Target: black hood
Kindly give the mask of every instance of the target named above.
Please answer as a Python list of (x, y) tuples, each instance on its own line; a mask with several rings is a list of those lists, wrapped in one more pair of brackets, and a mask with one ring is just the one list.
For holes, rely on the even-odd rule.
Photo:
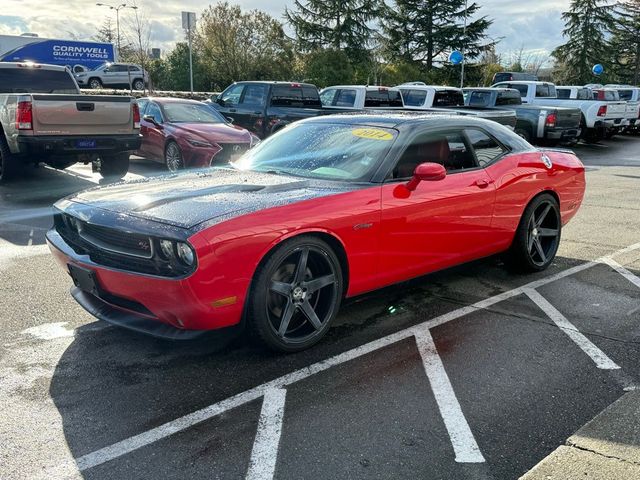
[(65, 200), (124, 215), (133, 216), (183, 228), (191, 228), (208, 221), (220, 222), (244, 214), (272, 207), (353, 190), (362, 186), (340, 182), (311, 180), (282, 175), (240, 171), (222, 168), (177, 175), (170, 175), (93, 188), (79, 193)]

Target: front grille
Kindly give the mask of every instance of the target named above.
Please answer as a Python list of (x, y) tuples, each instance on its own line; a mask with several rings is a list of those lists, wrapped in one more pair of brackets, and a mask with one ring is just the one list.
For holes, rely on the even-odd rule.
[(214, 155), (212, 161), (212, 165), (223, 165), (227, 164), (231, 161), (235, 160), (249, 149), (249, 143), (217, 143), (223, 149)]
[(94, 225), (84, 222), (79, 222), (79, 229), (81, 237), (90, 243), (105, 250), (143, 258), (151, 258), (153, 255), (153, 248), (151, 239), (147, 236), (125, 232), (106, 227)]

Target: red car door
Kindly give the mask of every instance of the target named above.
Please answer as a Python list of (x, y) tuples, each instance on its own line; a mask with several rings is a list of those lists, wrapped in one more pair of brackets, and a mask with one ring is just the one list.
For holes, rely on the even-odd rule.
[[(491, 227), (496, 193), (494, 181), (480, 164), (486, 160), (480, 159), (474, 151), (470, 135), (464, 131), (449, 129), (445, 131), (417, 134), (401, 156), (382, 189), (382, 221), (380, 274), (384, 279), (383, 283), (392, 283), (495, 253), (499, 239)], [(424, 162), (435, 162), (445, 166), (448, 175), (442, 180), (419, 183), (415, 191), (409, 192), (405, 185), (417, 165)], [(501, 156), (506, 150), (498, 152), (494, 150), (496, 156)]]

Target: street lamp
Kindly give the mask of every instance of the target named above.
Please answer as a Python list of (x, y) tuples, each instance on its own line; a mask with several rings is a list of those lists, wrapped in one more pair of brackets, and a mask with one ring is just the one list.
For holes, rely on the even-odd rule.
[(117, 32), (117, 44), (118, 58), (120, 55), (120, 39), (119, 18), (119, 11), (123, 8), (130, 8), (136, 10), (138, 7), (134, 5), (129, 5), (125, 3), (119, 4), (115, 6), (103, 3), (96, 3), (97, 6), (102, 6), (107, 7), (112, 10), (115, 10), (116, 14)]

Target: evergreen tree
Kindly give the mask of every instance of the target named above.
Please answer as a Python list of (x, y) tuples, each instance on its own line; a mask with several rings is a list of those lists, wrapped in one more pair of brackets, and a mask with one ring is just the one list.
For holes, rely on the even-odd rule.
[(115, 43), (116, 37), (115, 27), (114, 26), (111, 18), (107, 17), (98, 31), (93, 37), (93, 41), (94, 40), (98, 42), (109, 43)]
[(563, 13), (562, 17), (565, 22), (565, 28), (562, 33), (567, 39), (566, 43), (558, 47), (553, 51), (552, 55), (563, 67), (561, 71), (562, 81), (572, 84), (580, 85), (593, 82), (592, 67), (599, 62), (607, 67), (608, 60), (611, 56), (611, 46), (608, 38), (615, 25), (615, 16), (613, 8), (606, 0), (572, 0), (569, 11)]
[[(423, 65), (427, 71), (431, 69), (438, 58), (454, 49), (462, 49), (467, 58), (475, 58), (490, 45), (482, 43), (486, 36), (485, 32), (493, 22), (485, 16), (471, 20), (480, 7), (476, 2), (472, 3), (465, 8), (465, 0), (396, 0), (395, 5), (388, 13), (383, 21), (383, 31), (387, 39), (387, 54), (391, 59), (409, 62), (417, 62)], [(466, 32), (464, 32), (464, 19), (466, 15), (467, 21)]]
[(619, 5), (618, 20), (611, 39), (612, 63), (612, 69), (618, 82), (625, 83), (631, 83), (637, 86), (640, 81), (640, 0), (628, 0)]
[(370, 23), (377, 18), (385, 3), (381, 0), (295, 0), (293, 10), (285, 9), (285, 17), (293, 28), (299, 48), (304, 51), (311, 51), (319, 49), (331, 48), (335, 50), (344, 50), (350, 53), (366, 50), (374, 31)]

